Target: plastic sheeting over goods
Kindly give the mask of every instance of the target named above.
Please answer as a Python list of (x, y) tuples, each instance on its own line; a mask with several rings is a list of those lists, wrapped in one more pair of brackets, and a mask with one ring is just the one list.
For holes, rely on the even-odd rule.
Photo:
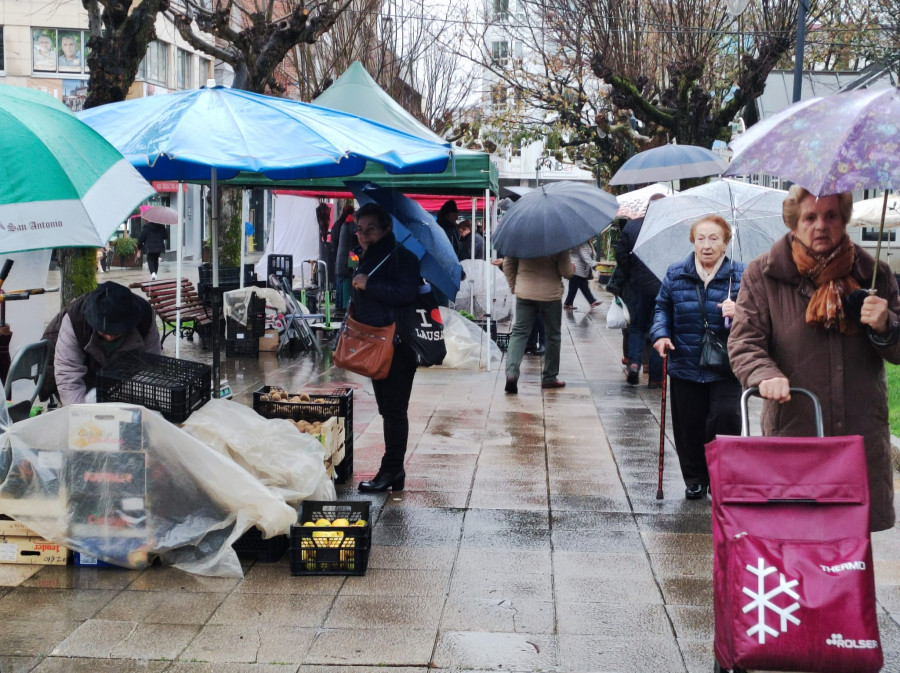
[(161, 416), (135, 405), (73, 405), (15, 424), (0, 437), (0, 513), (11, 515), (45, 538), (105, 561), (130, 568), (143, 568), (156, 558), (188, 572), (206, 575), (242, 577), (241, 565), (231, 546), (250, 526), (257, 525), (267, 537), (283, 532), (296, 520), (297, 512), (239, 464), (164, 420)]

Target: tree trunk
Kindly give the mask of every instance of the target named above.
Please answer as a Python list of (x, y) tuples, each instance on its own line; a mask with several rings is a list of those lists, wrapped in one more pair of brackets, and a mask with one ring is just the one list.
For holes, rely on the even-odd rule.
[(61, 307), (65, 307), (74, 299), (86, 293), (96, 289), (97, 254), (95, 248), (67, 248), (57, 250), (57, 257), (59, 265), (61, 302)]

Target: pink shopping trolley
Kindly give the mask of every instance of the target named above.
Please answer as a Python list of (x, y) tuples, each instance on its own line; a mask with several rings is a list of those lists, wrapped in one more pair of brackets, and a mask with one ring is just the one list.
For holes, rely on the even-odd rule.
[(876, 616), (875, 593), (869, 525), (869, 492), (863, 441), (861, 436), (823, 437), (822, 409), (812, 392), (792, 388), (791, 393), (808, 395), (814, 406), (818, 437), (749, 437), (748, 398), (759, 391), (752, 387), (741, 396), (742, 437), (720, 436), (705, 446), (711, 483), (714, 559), (715, 671), (804, 671), (812, 673), (871, 673), (881, 669), (883, 658)]

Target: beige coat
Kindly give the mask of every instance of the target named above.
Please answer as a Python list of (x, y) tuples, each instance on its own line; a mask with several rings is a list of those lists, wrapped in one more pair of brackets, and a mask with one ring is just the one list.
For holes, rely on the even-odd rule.
[[(761, 381), (776, 377), (786, 377), (792, 386), (810, 389), (822, 402), (825, 436), (863, 435), (866, 450), (871, 500), (871, 530), (892, 528), (895, 520), (886, 381), (883, 361), (900, 364), (900, 297), (896, 283), (887, 264), (881, 261), (878, 272), (877, 294), (888, 299), (891, 329), (887, 345), (876, 345), (864, 331), (851, 336), (810, 326), (805, 323), (805, 310), (816, 287), (808, 280), (800, 276), (792, 259), (789, 234), (776, 242), (769, 251), (750, 263), (745, 269), (737, 302), (737, 311), (729, 342), (729, 351), (733, 370), (744, 387), (758, 386)], [(815, 434), (813, 415), (808, 402), (800, 396), (793, 396), (790, 402), (783, 404), (766, 401), (763, 411), (763, 433), (768, 436), (810, 436)], [(854, 267), (851, 273), (864, 288), (870, 288), (875, 259), (857, 246)]]
[(567, 250), (551, 256), (531, 259), (521, 259), (509, 257), (504, 258), (503, 265), (503, 271), (507, 279), (511, 292), (520, 298), (535, 301), (556, 301), (562, 299), (563, 289), (562, 278), (571, 278), (574, 270), (569, 251)]

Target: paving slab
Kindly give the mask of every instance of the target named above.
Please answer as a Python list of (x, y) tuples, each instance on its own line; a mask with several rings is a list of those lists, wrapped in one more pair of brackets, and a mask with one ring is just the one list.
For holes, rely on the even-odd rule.
[[(657, 501), (660, 391), (624, 383), (620, 331), (605, 329), (604, 311), (589, 311), (579, 297), (576, 313), (564, 319), (561, 375), (570, 384), (563, 390), (540, 390), (540, 357), (524, 357), (519, 395), (505, 395), (503, 364), (491, 371), (424, 369), (417, 373), (411, 406), (406, 491), (360, 495), (355, 485), (377, 471), (384, 443), (371, 385), (367, 379), (331, 368), (329, 358), (305, 352), (295, 358), (266, 354), (258, 360), (223, 360), (222, 369), (240, 402), (250, 404), (252, 391), (265, 383), (291, 389), (343, 385), (354, 388), (354, 474), (350, 483), (338, 487), (338, 498), (372, 503), (373, 544), (365, 577), (292, 577), (287, 557), (274, 563), (244, 562), (244, 579), (198, 577), (167, 568), (132, 571), (0, 565), (0, 672), (199, 673), (395, 673), (518, 671), (525, 673), (642, 673), (648, 670), (707, 673), (713, 667), (712, 544), (709, 502), (686, 502), (669, 429), (664, 451), (663, 499)], [(879, 616), (887, 671), (900, 672), (900, 528), (873, 535)], [(212, 354), (182, 339), (182, 357), (209, 363)], [(147, 278), (146, 272), (119, 270), (102, 277), (126, 283)], [(196, 281), (196, 263), (187, 263), (186, 275)], [(172, 356), (175, 339), (169, 338), (164, 353)], [(163, 262), (163, 277), (174, 266)]]

